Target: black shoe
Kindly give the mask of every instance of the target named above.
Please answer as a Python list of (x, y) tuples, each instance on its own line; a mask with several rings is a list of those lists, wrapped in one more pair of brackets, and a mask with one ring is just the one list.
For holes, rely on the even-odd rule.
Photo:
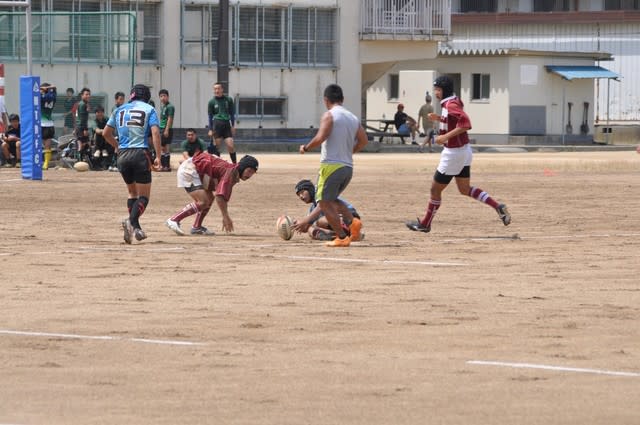
[(430, 226), (426, 227), (425, 227), (421, 224), (419, 220), (414, 221), (406, 222), (405, 224), (410, 230), (415, 231), (427, 233), (429, 233), (431, 229)]
[(510, 224), (511, 220), (511, 216), (505, 204), (500, 204), (496, 209), (497, 212), (504, 225), (507, 226)]

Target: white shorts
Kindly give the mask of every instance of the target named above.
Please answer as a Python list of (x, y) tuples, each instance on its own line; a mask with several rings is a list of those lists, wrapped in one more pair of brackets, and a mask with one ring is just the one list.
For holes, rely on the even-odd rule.
[(177, 187), (188, 188), (196, 186), (202, 186), (202, 182), (197, 171), (195, 166), (192, 161), (191, 157), (181, 163), (177, 171)]
[(450, 148), (444, 147), (442, 152), (437, 170), (442, 174), (456, 176), (460, 173), (465, 166), (470, 166), (472, 162), (472, 150), (470, 145), (468, 144), (458, 148)]

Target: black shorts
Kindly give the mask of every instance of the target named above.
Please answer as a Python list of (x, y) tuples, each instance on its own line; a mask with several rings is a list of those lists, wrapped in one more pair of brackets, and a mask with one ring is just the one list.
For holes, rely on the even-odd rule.
[(148, 149), (138, 148), (140, 149), (124, 149), (119, 151), (117, 162), (117, 166), (126, 184), (138, 183), (143, 184), (147, 184), (152, 182), (152, 177), (151, 168), (152, 162), (150, 153)]
[(41, 127), (42, 135), (42, 140), (46, 140), (49, 139), (54, 138), (55, 134), (55, 127)]
[(233, 137), (232, 136), (230, 121), (214, 120), (213, 123), (214, 138), (222, 138), (224, 139)]
[(87, 130), (87, 135), (88, 133), (88, 128), (77, 127), (75, 134), (78, 141), (83, 142), (88, 142), (89, 140), (88, 135), (86, 136), (84, 135), (84, 131)]
[(173, 135), (173, 128), (170, 128), (168, 137), (165, 138), (164, 135), (164, 129), (160, 129), (161, 139), (161, 146), (164, 146), (169, 145), (172, 143)]
[(7, 143), (9, 152), (15, 157), (17, 156), (17, 141), (6, 141), (3, 143)]
[(434, 181), (441, 184), (449, 184), (453, 178), (453, 177), (470, 178), (470, 166), (465, 166), (458, 175), (455, 176), (451, 175), (447, 175), (443, 174), (436, 170), (434, 177)]

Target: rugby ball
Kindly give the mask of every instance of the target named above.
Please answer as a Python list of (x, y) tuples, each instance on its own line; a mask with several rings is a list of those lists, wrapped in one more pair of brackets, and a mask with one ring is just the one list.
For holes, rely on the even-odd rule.
[(90, 170), (88, 169), (90, 168), (88, 163), (83, 161), (78, 161), (73, 166), (76, 171), (83, 172)]
[(278, 235), (284, 240), (290, 240), (292, 237), (294, 232), (292, 228), (294, 222), (292, 218), (286, 215), (282, 215), (277, 219), (276, 226)]

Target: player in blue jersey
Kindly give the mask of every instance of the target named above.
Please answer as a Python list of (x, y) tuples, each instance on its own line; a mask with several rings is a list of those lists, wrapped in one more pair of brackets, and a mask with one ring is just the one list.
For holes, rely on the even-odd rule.
[[(305, 179), (298, 182), (295, 187), (295, 192), (299, 199), (303, 202), (310, 205), (307, 215), (300, 219), (294, 220), (293, 230), (302, 233), (308, 232), (311, 239), (329, 241), (334, 240), (338, 235), (333, 231), (328, 221), (315, 198), (316, 188), (310, 180)], [(354, 206), (342, 197), (336, 199), (347, 208), (354, 218), (361, 219)], [(349, 228), (341, 219), (341, 225), (344, 231), (349, 233)], [(360, 231), (360, 240), (364, 239), (364, 232)]]
[[(124, 104), (114, 111), (109, 119), (103, 132), (103, 136), (118, 152), (117, 166), (127, 187), (128, 193), (127, 205), (129, 212), (129, 217), (122, 222), (125, 243), (130, 244), (133, 236), (138, 242), (148, 237), (140, 227), (139, 218), (144, 212), (149, 202), (152, 179), (152, 169), (158, 170), (160, 163), (159, 154), (152, 163), (149, 141), (150, 134), (155, 152), (160, 152), (161, 146), (158, 116), (154, 108), (148, 104), (151, 96), (149, 88), (141, 84), (136, 84), (131, 90), (129, 103)], [(118, 137), (117, 142), (114, 136), (114, 130)]]

